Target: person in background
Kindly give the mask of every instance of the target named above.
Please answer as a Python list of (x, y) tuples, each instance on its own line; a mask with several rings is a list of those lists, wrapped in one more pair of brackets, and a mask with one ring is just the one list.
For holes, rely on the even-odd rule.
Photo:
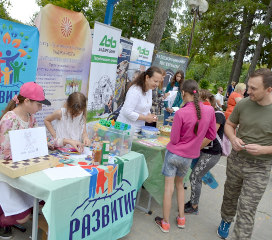
[[(79, 152), (83, 152), (83, 146), (90, 146), (90, 141), (87, 134), (86, 127), (86, 105), (87, 99), (84, 94), (79, 92), (75, 92), (70, 94), (63, 108), (60, 109), (47, 116), (44, 120), (45, 125), (53, 138), (52, 143), (55, 147), (59, 147), (66, 146), (75, 148)], [(55, 130), (52, 124), (53, 121), (56, 121)]]
[(159, 97), (161, 95), (163, 95), (163, 87), (164, 79), (166, 76), (166, 71), (162, 68), (161, 67), (162, 75), (162, 79), (158, 87), (158, 93)]
[(227, 176), (224, 188), (224, 194), (221, 209), (221, 215), (222, 219), (217, 232), (220, 237), (224, 239), (228, 237), (231, 223), (236, 215), (236, 221), (231, 239), (236, 240), (250, 240), (254, 227), (254, 220), (257, 208), (268, 184), (271, 171), (272, 161), (272, 73), (270, 69), (264, 68), (260, 68), (250, 75), (248, 82), (248, 91), (249, 97), (245, 98), (238, 102), (233, 111), (227, 120), (225, 127), (225, 133), (229, 139), (232, 145), (232, 151), (227, 160), (226, 176)]
[(235, 81), (232, 81), (230, 85), (228, 86), (226, 94), (226, 95), (227, 100), (233, 91), (234, 91), (236, 83)]
[(205, 105), (212, 106), (215, 108), (216, 104), (214, 95), (211, 94), (211, 92), (205, 89), (200, 89), (199, 92), (199, 98), (201, 102)]
[(218, 87), (218, 91), (216, 95), (215, 94), (216, 106), (217, 108), (222, 111), (223, 110), (222, 107), (224, 104), (224, 96), (222, 95), (223, 91), (223, 88), (222, 87)]
[(157, 121), (157, 117), (155, 114), (151, 114), (150, 110), (152, 106), (152, 90), (157, 88), (162, 78), (162, 73), (160, 68), (153, 66), (140, 74), (134, 81), (132, 81), (125, 98), (124, 104), (117, 119), (117, 121), (124, 123), (130, 124), (134, 129), (136, 133), (141, 132), (141, 127), (145, 125), (145, 122), (151, 123)]
[(141, 73), (141, 71), (139, 70), (135, 70), (134, 74), (133, 72), (132, 81), (134, 81)]
[[(154, 115), (159, 115), (161, 114), (162, 96), (162, 92), (164, 77), (166, 76), (166, 72), (165, 70), (161, 68), (162, 76), (161, 80), (158, 87), (156, 89), (152, 90), (152, 104), (151, 113), (156, 114)], [(145, 122), (145, 126), (150, 126), (155, 127), (157, 126), (157, 122), (153, 122), (151, 123)]]
[[(43, 88), (34, 82), (29, 82), (22, 85), (18, 97), (16, 94), (9, 102), (0, 119), (0, 159), (12, 159), (9, 135), (9, 131), (14, 130), (24, 129), (37, 127), (37, 123), (33, 115), (42, 109), (42, 104), (51, 105), (49, 101), (45, 99)], [(31, 196), (19, 190), (12, 187), (4, 182), (0, 181), (0, 239), (11, 239), (12, 237), (11, 226), (17, 224), (22, 224), (28, 221), (33, 205), (34, 198)]]
[(159, 217), (155, 217), (155, 222), (162, 232), (169, 232), (170, 228), (169, 218), (171, 209), (172, 197), (174, 190), (174, 185), (176, 185), (179, 214), (176, 219), (178, 228), (185, 228), (184, 203), (184, 191), (183, 180), (191, 164), (192, 159), (200, 157), (200, 147), (202, 142), (205, 137), (211, 140), (215, 139), (216, 135), (216, 126), (214, 110), (211, 106), (207, 106), (200, 102), (199, 101), (199, 91), (197, 82), (193, 80), (186, 80), (182, 87), (182, 94), (185, 105), (177, 111), (174, 117), (173, 124), (170, 137), (170, 141), (167, 146), (164, 163), (162, 169), (162, 173), (165, 177), (165, 183), (163, 205), (163, 218)]
[(157, 100), (158, 98), (157, 102), (156, 115), (161, 115), (161, 113), (163, 106), (163, 87), (164, 79), (166, 76), (166, 71), (162, 68), (161, 67), (162, 74), (162, 78), (157, 90)]
[[(201, 147), (201, 151), (200, 156), (197, 162), (192, 169), (190, 177), (191, 189), (191, 195), (190, 200), (186, 203), (184, 208), (184, 212), (188, 214), (198, 214), (198, 208), (202, 185), (202, 179), (208, 171), (216, 165), (220, 159), (222, 153), (222, 149), (221, 144), (218, 139), (218, 137), (220, 138), (222, 143), (225, 121), (226, 121), (223, 112), (216, 111), (215, 114), (216, 120), (217, 137), (212, 141), (206, 138), (205, 137), (203, 141)], [(217, 111), (214, 96), (207, 90), (200, 90), (200, 100), (203, 104), (210, 105)]]
[(227, 108), (225, 112), (225, 116), (227, 120), (228, 118), (232, 112), (235, 106), (244, 96), (245, 91), (246, 89), (246, 85), (243, 83), (238, 83), (235, 88), (234, 92), (232, 92), (228, 100), (227, 104)]
[(172, 125), (172, 123), (167, 122), (166, 119), (167, 119), (171, 116), (174, 116), (174, 111), (172, 107), (180, 107), (183, 101), (182, 98), (181, 94), (181, 90), (180, 90), (184, 81), (184, 73), (182, 70), (178, 70), (180, 71), (177, 71), (171, 80), (168, 84), (166, 88), (165, 93), (163, 99), (165, 100), (170, 95), (170, 91), (177, 91), (177, 93), (173, 103), (172, 106), (169, 106), (168, 101), (164, 101), (164, 108), (165, 106), (164, 115), (164, 121), (163, 125), (168, 125), (168, 124)]

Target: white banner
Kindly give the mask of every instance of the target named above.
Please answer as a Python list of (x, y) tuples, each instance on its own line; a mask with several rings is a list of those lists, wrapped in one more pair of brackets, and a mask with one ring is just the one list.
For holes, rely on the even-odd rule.
[(91, 62), (91, 66), (89, 83), (88, 102), (88, 107), (87, 122), (99, 120), (101, 118), (105, 118), (109, 115), (108, 108), (112, 104), (112, 98), (113, 100), (116, 78), (116, 74), (117, 62), (119, 51), (120, 40), (121, 34), (121, 30), (95, 21), (93, 43)]
[(133, 42), (132, 52), (130, 60), (129, 68), (128, 73), (128, 77), (130, 81), (133, 81), (137, 76), (140, 72), (144, 71), (150, 67), (151, 65), (154, 48), (154, 44), (152, 43), (141, 40), (134, 38), (130, 38)]
[(35, 115), (40, 126), (44, 125), (44, 117), (61, 108), (64, 104), (71, 93), (76, 92), (81, 92), (85, 95), (87, 95), (87, 87), (88, 85), (92, 43), (90, 28), (88, 22), (82, 13), (71, 11), (48, 3), (46, 6), (42, 8), (35, 22), (40, 34), (39, 49), (37, 73), (36, 78), (36, 82), (44, 88), (46, 98), (50, 101), (52, 105), (44, 108)]

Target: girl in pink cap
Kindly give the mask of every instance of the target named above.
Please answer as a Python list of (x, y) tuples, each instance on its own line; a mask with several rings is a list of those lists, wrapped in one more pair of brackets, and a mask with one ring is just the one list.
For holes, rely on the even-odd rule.
[[(45, 99), (43, 88), (39, 85), (33, 82), (29, 82), (21, 85), (19, 96), (15, 95), (9, 102), (0, 119), (0, 159), (12, 159), (9, 136), (9, 131), (23, 129), (32, 128), (37, 126), (36, 121), (33, 115), (42, 109), (42, 104), (49, 105), (52, 103)], [(23, 224), (28, 220), (33, 206), (33, 197), (19, 190), (12, 187), (4, 182), (0, 181), (0, 227), (4, 229), (0, 229), (0, 238), (7, 239), (12, 239), (11, 226), (15, 224)]]

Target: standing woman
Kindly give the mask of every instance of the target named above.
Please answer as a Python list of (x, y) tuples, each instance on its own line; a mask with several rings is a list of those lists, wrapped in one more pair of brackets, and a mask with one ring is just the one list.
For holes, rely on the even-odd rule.
[(200, 102), (199, 101), (198, 85), (196, 81), (192, 80), (186, 80), (182, 87), (182, 94), (185, 104), (182, 108), (178, 110), (175, 114), (169, 142), (166, 149), (164, 164), (162, 169), (162, 173), (165, 177), (165, 181), (163, 205), (163, 218), (159, 217), (155, 217), (155, 222), (163, 232), (169, 232), (170, 226), (169, 220), (174, 189), (174, 185), (176, 185), (179, 214), (176, 218), (177, 225), (180, 229), (185, 227), (184, 205), (184, 191), (183, 180), (194, 158), (198, 158), (200, 154), (200, 149), (203, 139), (206, 138), (212, 140), (216, 138), (216, 124), (214, 110), (211, 106), (207, 106)]
[(180, 106), (182, 103), (183, 102), (181, 94), (181, 90), (180, 90), (184, 81), (184, 73), (182, 70), (178, 70), (180, 71), (177, 71), (171, 80), (168, 84), (165, 91), (164, 99), (165, 99), (170, 95), (169, 91), (178, 91), (175, 99), (171, 107), (170, 105), (169, 107), (168, 102), (165, 101), (164, 108), (165, 106), (164, 115), (164, 121), (163, 125), (168, 125), (168, 122), (165, 120), (167, 119), (171, 116), (174, 116), (174, 111), (172, 107), (180, 107)]
[(127, 93), (124, 104), (117, 119), (117, 121), (129, 124), (133, 127), (136, 133), (141, 131), (141, 127), (145, 125), (145, 121), (146, 122), (150, 123), (158, 121), (156, 115), (149, 113), (152, 106), (152, 90), (157, 88), (162, 78), (162, 73), (160, 68), (153, 66), (140, 74), (134, 81), (132, 81)]
[(245, 91), (246, 89), (246, 85), (243, 83), (238, 83), (235, 88), (233, 92), (230, 95), (227, 104), (227, 108), (225, 112), (225, 113), (226, 121), (232, 112), (235, 106), (244, 96)]
[(234, 91), (236, 83), (237, 82), (233, 81), (232, 80), (231, 85), (229, 85), (227, 89), (226, 98), (228, 99), (233, 91)]

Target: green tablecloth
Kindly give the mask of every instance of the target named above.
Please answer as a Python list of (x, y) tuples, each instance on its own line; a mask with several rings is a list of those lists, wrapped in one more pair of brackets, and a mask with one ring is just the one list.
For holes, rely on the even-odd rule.
[[(97, 168), (100, 172), (97, 176), (93, 173), (86, 177), (53, 181), (42, 171), (31, 174), (14, 179), (12, 179), (0, 173), (0, 181), (5, 181), (10, 185), (46, 202), (43, 208), (43, 212), (49, 226), (50, 235), (50, 239), (54, 240), (71, 239), (118, 239), (128, 234), (133, 222), (133, 215), (137, 191), (148, 176), (148, 172), (144, 156), (135, 152), (130, 152), (122, 157), (111, 169), (104, 166)], [(112, 169), (117, 170), (112, 179), (113, 190), (108, 188), (109, 179), (107, 175)], [(103, 174), (99, 175), (101, 171)]]
[(137, 142), (138, 141), (133, 141), (132, 148), (133, 151), (140, 153), (142, 153), (145, 157), (148, 169), (149, 174), (148, 177), (143, 184), (146, 189), (159, 204), (162, 205), (163, 200), (164, 188), (164, 177), (161, 172), (164, 160), (165, 153), (166, 149), (166, 147), (157, 147), (147, 146)]
[[(146, 189), (157, 202), (161, 205), (162, 205), (163, 201), (164, 189), (164, 177), (161, 172), (162, 172), (162, 168), (164, 160), (166, 148), (166, 146), (162, 147), (154, 146), (149, 146), (142, 144), (138, 142), (140, 140), (134, 140), (132, 146), (132, 150), (139, 153), (142, 153), (145, 157), (148, 169), (149, 174), (148, 177), (143, 184)], [(183, 181), (185, 184), (188, 180), (189, 182), (189, 177), (191, 173), (190, 167)]]

